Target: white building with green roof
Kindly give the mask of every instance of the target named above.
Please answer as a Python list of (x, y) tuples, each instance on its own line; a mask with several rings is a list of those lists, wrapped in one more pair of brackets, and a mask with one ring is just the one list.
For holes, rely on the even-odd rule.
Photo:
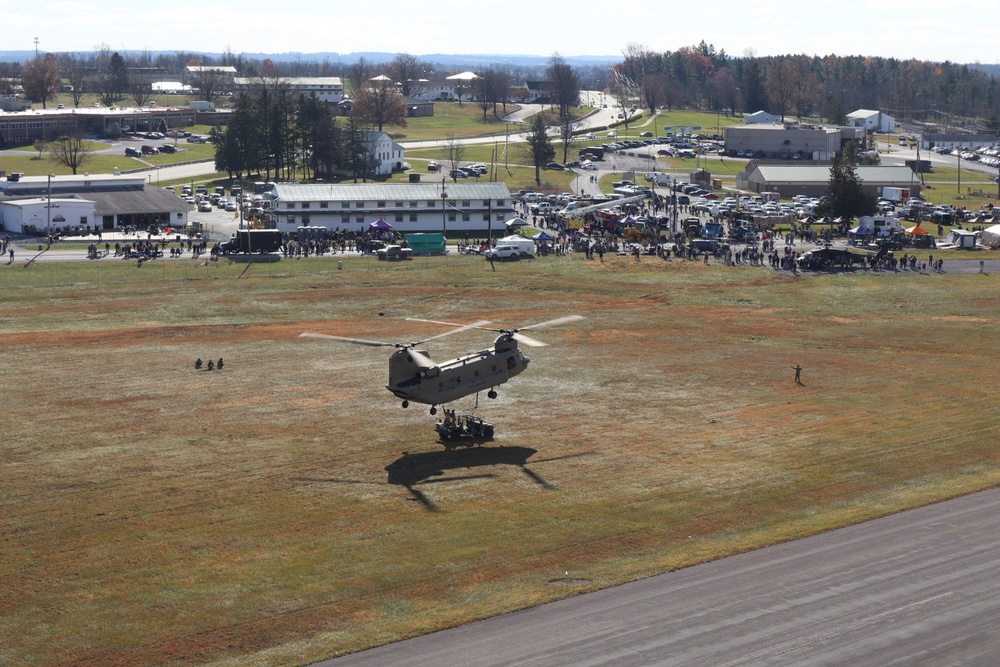
[(279, 230), (292, 232), (301, 226), (320, 226), (332, 229), (365, 230), (380, 218), (400, 232), (453, 232), (457, 231), (484, 232), (490, 227), (502, 231), (504, 222), (514, 217), (513, 197), (504, 183), (451, 183), (332, 184), (304, 184), (278, 183), (275, 189), (276, 198), (271, 208)]

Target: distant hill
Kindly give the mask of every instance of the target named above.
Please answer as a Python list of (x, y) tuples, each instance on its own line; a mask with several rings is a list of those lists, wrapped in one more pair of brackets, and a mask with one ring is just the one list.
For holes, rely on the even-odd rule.
[[(412, 54), (424, 61), (450, 67), (460, 67), (479, 68), (494, 64), (503, 64), (521, 67), (545, 66), (551, 57), (546, 55), (516, 54)], [(335, 52), (302, 53), (298, 52), (276, 53), (244, 53), (240, 54), (247, 58), (261, 60), (267, 57), (276, 62), (311, 61), (326, 61), (352, 64), (362, 57), (373, 63), (382, 63), (391, 61), (397, 53), (379, 52), (356, 52), (343, 54)], [(589, 55), (585, 56), (563, 56), (564, 60), (571, 65), (581, 67), (609, 65), (622, 61), (622, 55)], [(24, 62), (35, 57), (34, 50), (0, 51), (0, 61)], [(206, 57), (217, 59), (222, 57), (222, 53), (199, 52), (198, 53)], [(152, 57), (163, 54), (172, 54), (178, 51), (149, 51)]]

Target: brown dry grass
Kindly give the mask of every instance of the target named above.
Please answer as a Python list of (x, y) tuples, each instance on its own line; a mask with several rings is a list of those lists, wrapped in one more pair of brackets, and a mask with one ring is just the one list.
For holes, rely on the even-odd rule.
[[(990, 355), (1000, 309), (992, 276), (956, 276), (926, 281), (860, 276), (788, 280), (768, 272), (609, 258), (604, 265), (571, 257), (503, 266), (494, 274), (480, 262), (459, 258), (367, 271), (358, 260), (334, 274), (323, 259), (236, 281), (237, 270), (194, 280), (184, 273), (115, 286), (60, 284), (0, 292), (4, 422), (0, 532), (0, 662), (7, 664), (102, 665), (297, 664), (734, 553), (997, 484), (999, 480)], [(587, 320), (536, 335), (553, 346), (529, 350), (533, 368), (507, 385), (479, 413), (498, 424), (498, 441), (489, 448), (447, 454), (437, 443), (423, 406), (404, 411), (384, 389), (386, 352), (296, 339), (302, 330), (395, 341), (435, 334), (441, 329), (376, 313), (456, 321), (490, 318), (513, 326), (578, 312)], [(469, 332), (428, 345), (438, 359), (486, 346), (489, 335)], [(225, 357), (223, 373), (195, 372), (193, 360)], [(792, 384), (794, 364), (803, 365), (805, 388)]]

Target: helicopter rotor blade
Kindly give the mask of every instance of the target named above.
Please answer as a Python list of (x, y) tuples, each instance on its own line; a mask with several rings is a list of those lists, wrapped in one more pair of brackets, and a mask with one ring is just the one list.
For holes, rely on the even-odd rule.
[(569, 315), (566, 316), (531, 325), (519, 328), (515, 331), (524, 331), (537, 330), (580, 320), (585, 319), (582, 315)]
[(411, 347), (407, 347), (407, 352), (413, 360), (418, 366), (423, 367), (430, 368), (436, 365), (434, 361), (424, 354), (416, 350)]
[(378, 347), (394, 347), (396, 344), (377, 341), (353, 338), (342, 337), (333, 335), (313, 333), (302, 333), (298, 338), (312, 338), (324, 340), (329, 340), (367, 346)]
[(478, 329), (493, 330), (491, 329), (486, 329), (485, 325), (493, 323), (487, 320), (482, 320), (469, 324), (460, 324), (429, 320), (414, 318), (404, 318), (408, 321), (412, 321), (436, 324), (453, 327), (455, 329), (412, 343), (412, 345), (418, 345), (428, 341), (455, 334), (472, 329)]
[(530, 347), (541, 347), (548, 346), (549, 344), (527, 336), (516, 332), (515, 332), (510, 336), (519, 342)]

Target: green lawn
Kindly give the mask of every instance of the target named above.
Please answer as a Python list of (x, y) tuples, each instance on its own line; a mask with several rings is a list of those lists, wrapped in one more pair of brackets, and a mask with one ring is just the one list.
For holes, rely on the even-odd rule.
[[(480, 257), (419, 258), (401, 264), (342, 256), (258, 264), (181, 260), (0, 265), (0, 336), (4, 345), (5, 432), (0, 447), (3, 610), (0, 621), (2, 663), (14, 665), (288, 665), (301, 664), (782, 542), (1000, 484), (994, 369), (977, 350), (989, 349), (1000, 310), (992, 275), (838, 275), (794, 278), (766, 270), (611, 256), (600, 262), (572, 255), (491, 266)], [(424, 406), (405, 409), (384, 388), (388, 351), (297, 338), (303, 330), (391, 342), (428, 338), (444, 331), (403, 317), (520, 326), (568, 314), (585, 314), (585, 320), (537, 333), (549, 347), (531, 348), (532, 366), (476, 411), (497, 425), (497, 439), (483, 447), (445, 452)], [(442, 360), (489, 345), (492, 334), (467, 331), (428, 344), (429, 355)], [(225, 358), (225, 372), (195, 371), (193, 360)], [(789, 367), (802, 364), (805, 386), (794, 385)]]

